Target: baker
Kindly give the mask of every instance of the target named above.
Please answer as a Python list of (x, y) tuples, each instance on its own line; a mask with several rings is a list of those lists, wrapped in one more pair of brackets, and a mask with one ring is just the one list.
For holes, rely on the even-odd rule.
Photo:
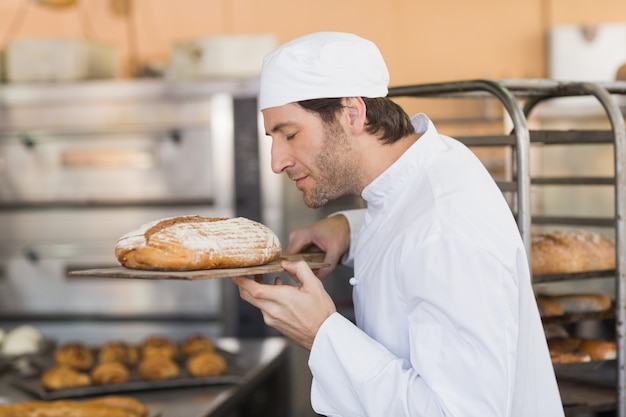
[[(267, 324), (310, 351), (309, 364), (313, 378), (310, 400), (316, 413), (331, 416), (399, 416), (554, 417), (564, 414), (556, 381), (532, 288), (526, 253), (513, 216), (503, 196), (484, 166), (465, 145), (439, 133), (424, 113), (411, 118), (388, 97), (388, 71), (378, 48), (370, 41), (349, 33), (321, 32), (294, 39), (266, 56), (263, 62), (259, 101), (266, 131), (272, 140), (271, 155), (273, 172), (287, 174), (302, 193), (305, 204), (314, 209), (344, 195), (359, 195), (366, 201), (368, 209), (342, 212), (291, 233), (286, 253), (294, 253), (313, 244), (324, 250), (331, 267), (315, 275), (304, 262), (283, 264), (299, 285), (284, 285), (278, 277), (273, 285), (241, 277), (234, 278), (242, 298), (260, 309)], [(338, 313), (321, 280), (340, 262), (354, 267), (353, 290), (356, 325)]]

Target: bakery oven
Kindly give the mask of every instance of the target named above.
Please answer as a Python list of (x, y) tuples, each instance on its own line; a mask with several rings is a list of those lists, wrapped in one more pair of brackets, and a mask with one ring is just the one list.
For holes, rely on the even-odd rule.
[(120, 280), (100, 278), (68, 277), (69, 270), (116, 266), (114, 251), (115, 242), (123, 234), (150, 220), (184, 214), (231, 217), (241, 215), (267, 223), (279, 233), (279, 226), (273, 223), (276, 207), (263, 207), (260, 199), (262, 185), (259, 174), (258, 127), (254, 81), (232, 81), (220, 82), (182, 82), (166, 81), (112, 82), (66, 86), (9, 86), (0, 96), (0, 320), (13, 323), (27, 321), (56, 339), (103, 339), (113, 332), (119, 337), (134, 339), (167, 327), (169, 334), (188, 334), (190, 328), (201, 329), (214, 336), (238, 335), (241, 321), (249, 325), (259, 318), (247, 319), (231, 283), (224, 280), (210, 280), (195, 282)]

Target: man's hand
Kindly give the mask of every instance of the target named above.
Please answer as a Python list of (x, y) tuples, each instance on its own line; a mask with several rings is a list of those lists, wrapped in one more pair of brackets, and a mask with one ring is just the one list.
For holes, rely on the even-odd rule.
[(318, 270), (317, 274), (320, 279), (326, 278), (338, 264), (350, 245), (350, 226), (344, 215), (335, 215), (318, 221), (308, 226), (292, 231), (289, 236), (289, 242), (284, 254), (293, 254), (301, 252), (313, 246), (318, 248), (325, 253), (324, 262), (330, 264), (330, 266)]
[(294, 262), (285, 261), (281, 264), (301, 286), (282, 285), (280, 277), (276, 279), (275, 285), (261, 283), (246, 277), (234, 277), (230, 279), (239, 287), (240, 297), (261, 310), (265, 323), (274, 328), (298, 345), (310, 350), (316, 335), (323, 322), (337, 310), (334, 303), (318, 278), (313, 273), (305, 261)]

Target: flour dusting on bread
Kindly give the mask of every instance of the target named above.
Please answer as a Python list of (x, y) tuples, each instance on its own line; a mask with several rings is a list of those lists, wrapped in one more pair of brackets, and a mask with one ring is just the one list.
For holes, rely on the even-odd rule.
[(282, 248), (278, 238), (272, 230), (262, 224), (243, 217), (231, 218), (218, 218), (198, 216), (182, 216), (163, 219), (147, 223), (124, 235), (118, 240), (115, 250), (116, 257), (122, 266), (135, 269), (158, 270), (179, 270), (177, 271), (223, 268), (245, 267), (265, 264), (277, 259), (281, 255)]

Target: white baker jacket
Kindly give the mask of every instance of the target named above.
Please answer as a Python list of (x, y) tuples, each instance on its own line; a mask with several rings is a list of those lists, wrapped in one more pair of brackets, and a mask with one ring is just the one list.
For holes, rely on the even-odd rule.
[(326, 320), (315, 337), (308, 363), (313, 376), (311, 399), (314, 411), (327, 416), (412, 417), (428, 416), (469, 417), (558, 417), (564, 414), (556, 381), (531, 284), (525, 249), (510, 209), (489, 173), (469, 149), (456, 140), (439, 134), (430, 120), (422, 114), (413, 117), (413, 123), (421, 137), (403, 156), (363, 190), (362, 197), (367, 201), (367, 210), (344, 212), (351, 225), (352, 244), (345, 261), (354, 267), (353, 295), (357, 327), (337, 312)]

